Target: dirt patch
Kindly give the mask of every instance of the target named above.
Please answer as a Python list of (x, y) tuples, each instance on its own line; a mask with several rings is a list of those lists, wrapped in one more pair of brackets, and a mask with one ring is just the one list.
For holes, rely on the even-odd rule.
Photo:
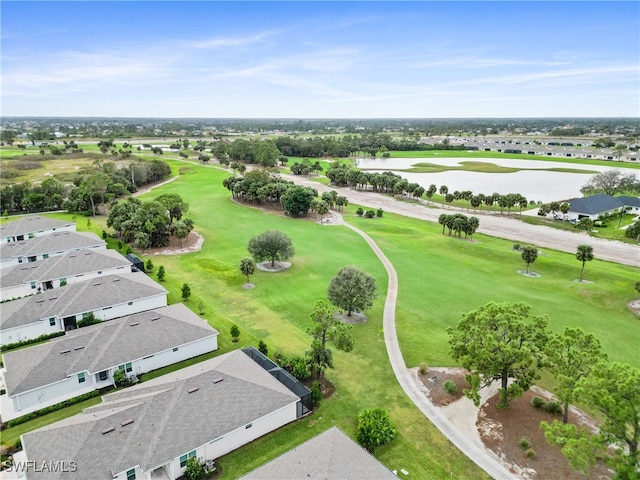
[(628, 308), (635, 314), (640, 316), (640, 299), (635, 299), (637, 300), (633, 300), (627, 304)]
[(524, 276), (534, 278), (540, 278), (541, 276), (542, 275), (535, 272), (527, 272), (524, 270), (517, 270), (517, 273)]
[[(434, 405), (441, 407), (444, 414), (463, 434), (474, 438), (479, 448), (484, 448), (507, 468), (522, 478), (528, 480), (540, 480), (561, 478), (566, 480), (593, 479), (601, 480), (614, 478), (614, 474), (602, 461), (590, 468), (588, 477), (573, 470), (559, 448), (549, 444), (539, 426), (541, 421), (550, 422), (562, 418), (531, 406), (532, 397), (538, 396), (547, 401), (556, 399), (551, 393), (534, 386), (521, 397), (511, 401), (511, 406), (508, 410), (498, 409), (499, 394), (497, 391), (498, 383), (490, 388), (481, 390), (482, 405), (479, 409), (473, 406), (472, 402), (463, 395), (462, 391), (469, 386), (465, 379), (466, 372), (463, 368), (430, 367), (422, 375), (416, 370), (416, 377), (421, 383), (421, 389)], [(593, 419), (578, 409), (571, 407), (568, 422), (595, 430), (596, 425)], [(443, 383), (448, 380), (453, 381), (459, 389), (456, 395), (451, 395), (444, 390)], [(529, 444), (527, 449), (521, 448), (520, 441), (524, 438)], [(529, 459), (526, 454), (528, 448), (533, 449), (534, 455)]]
[(345, 312), (341, 312), (339, 311), (335, 313), (334, 317), (338, 319), (343, 323), (348, 324), (359, 324), (367, 322), (367, 317), (365, 314), (358, 312), (352, 312), (350, 316)]
[[(439, 406), (446, 406), (464, 396), (463, 391), (470, 387), (465, 378), (467, 371), (461, 368), (453, 368), (441, 367), (439, 368), (428, 368), (424, 374), (418, 373), (418, 377), (427, 390), (429, 398), (434, 405)], [(456, 383), (457, 391), (454, 395), (445, 391), (444, 384), (447, 380)]]
[[(601, 462), (590, 468), (588, 477), (574, 471), (558, 447), (549, 444), (539, 426), (541, 421), (561, 420), (561, 417), (533, 407), (530, 402), (536, 395), (546, 401), (555, 400), (553, 396), (544, 390), (536, 388), (526, 392), (522, 397), (511, 400), (509, 409), (498, 409), (499, 394), (495, 394), (481, 406), (476, 424), (485, 447), (493, 451), (509, 465), (518, 467), (513, 469), (519, 471), (523, 479), (543, 479), (560, 478), (568, 480), (591, 479), (611, 479), (615, 475)], [(569, 415), (569, 422), (582, 426), (593, 427), (593, 421), (582, 412), (571, 409)], [(530, 444), (527, 448), (522, 448), (519, 443), (524, 439)], [(533, 455), (530, 459), (527, 454), (531, 448)]]
[(283, 262), (277, 261), (273, 263), (273, 265), (271, 261), (264, 262), (259, 262), (256, 266), (259, 270), (269, 272), (279, 272), (290, 268), (292, 263), (288, 262)]
[(201, 249), (204, 242), (204, 237), (192, 230), (185, 239), (180, 240), (173, 236), (169, 237), (169, 246), (153, 248), (143, 250), (143, 254), (146, 256), (157, 255), (175, 255), (199, 251)]

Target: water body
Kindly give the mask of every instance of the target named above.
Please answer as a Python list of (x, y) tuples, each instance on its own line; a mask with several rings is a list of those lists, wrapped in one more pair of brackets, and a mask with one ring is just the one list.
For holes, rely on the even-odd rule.
[(568, 168), (598, 171), (599, 172), (612, 169), (604, 166), (558, 162), (511, 159), (501, 159), (464, 157), (466, 158), (394, 158), (390, 159), (370, 158), (357, 159), (358, 168), (382, 170), (407, 169), (418, 163), (431, 163), (446, 166), (460, 166), (462, 162), (475, 161), (493, 163), (499, 166), (536, 169), (509, 173), (488, 173), (454, 170), (435, 173), (415, 173), (399, 171), (394, 172), (411, 182), (420, 184), (426, 189), (432, 184), (436, 184), (438, 188), (442, 185), (447, 185), (449, 192), (470, 190), (477, 194), (491, 194), (495, 192), (501, 194), (518, 193), (530, 200), (545, 202), (560, 201), (583, 196), (579, 190), (594, 174), (589, 174), (545, 171), (541, 169), (560, 168)]

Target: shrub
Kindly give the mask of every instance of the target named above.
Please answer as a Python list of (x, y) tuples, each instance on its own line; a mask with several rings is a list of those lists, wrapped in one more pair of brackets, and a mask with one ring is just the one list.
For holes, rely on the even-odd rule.
[(164, 266), (161, 265), (158, 270), (157, 273), (157, 278), (160, 282), (164, 281), (165, 275), (165, 270)]
[(268, 355), (268, 348), (266, 344), (263, 340), (260, 340), (258, 346), (258, 350), (263, 354), (266, 356)]
[(358, 216), (362, 216), (364, 212), (364, 211), (360, 206), (356, 211), (356, 213)]
[(372, 453), (376, 447), (390, 442), (396, 436), (396, 431), (387, 412), (381, 408), (373, 408), (363, 410), (358, 414), (357, 425), (357, 440), (360, 445)]
[(381, 217), (383, 216), (383, 209), (379, 208), (376, 212), (376, 216), (380, 218)]
[(512, 249), (515, 251), (520, 251), (521, 247), (522, 246), (518, 243), (514, 243)]
[(556, 415), (560, 415), (563, 413), (563, 409), (561, 404), (556, 401), (552, 401), (545, 404), (544, 408), (545, 410), (550, 413)]
[(95, 315), (91, 312), (87, 314), (86, 314), (81, 320), (77, 322), (77, 326), (78, 328), (82, 328), (91, 325), (96, 324), (101, 322), (101, 320), (95, 317)]
[(447, 380), (443, 385), (446, 392), (452, 395), (453, 395), (457, 394), (458, 390), (457, 386), (453, 381), (449, 380)]
[(536, 453), (534, 449), (530, 448), (526, 450), (525, 454), (526, 458), (534, 458), (536, 455)]
[(533, 397), (533, 398), (531, 401), (532, 406), (539, 409), (540, 408), (544, 408), (545, 406), (545, 402), (541, 397), (535, 396), (537, 397)]
[(323, 398), (323, 393), (319, 382), (318, 381), (314, 381), (311, 386), (310, 391), (311, 389), (311, 397), (312, 403), (314, 408), (317, 408)]
[(185, 477), (189, 480), (198, 480), (204, 477), (204, 473), (205, 474), (203, 465), (200, 462), (197, 457), (191, 457), (187, 459), (185, 473)]
[(526, 450), (529, 449), (530, 445), (530, 442), (525, 438), (521, 438), (519, 442), (519, 446), (522, 450)]
[(20, 424), (21, 424), (38, 417), (81, 402), (100, 395), (100, 390), (94, 390), (87, 393), (44, 408), (35, 412), (30, 413), (14, 419), (7, 422), (7, 429)]
[(65, 335), (65, 332), (54, 332), (56, 333), (42, 335), (36, 338), (8, 344), (2, 345), (0, 347), (0, 352), (3, 352), (22, 347), (28, 345), (39, 343), (49, 339), (54, 338)]
[(232, 338), (232, 342), (238, 342), (240, 334), (240, 331), (238, 326), (234, 324), (231, 328), (230, 331), (231, 336)]
[(151, 259), (148, 259), (145, 265), (145, 269), (149, 272), (153, 271), (154, 266), (153, 263)]
[(373, 218), (375, 216), (375, 212), (372, 210), (367, 210), (365, 215), (367, 219), (368, 218)]
[(422, 375), (426, 374), (428, 369), (428, 365), (427, 364), (423, 362), (424, 363), (420, 363), (419, 368), (419, 373)]

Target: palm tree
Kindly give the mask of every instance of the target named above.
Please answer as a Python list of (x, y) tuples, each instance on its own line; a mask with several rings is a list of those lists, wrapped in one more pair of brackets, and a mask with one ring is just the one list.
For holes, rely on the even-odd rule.
[(582, 262), (582, 267), (580, 275), (580, 282), (584, 281), (583, 280), (583, 273), (586, 261), (592, 261), (594, 257), (593, 252), (593, 247), (589, 245), (584, 244), (577, 247), (576, 257), (578, 261)]
[(244, 257), (240, 263), (239, 268), (242, 274), (246, 276), (247, 280), (247, 283), (250, 283), (250, 275), (254, 274), (255, 268), (255, 262), (253, 258), (249, 257)]
[(532, 245), (526, 245), (521, 248), (521, 255), (522, 259), (526, 262), (526, 270), (525, 272), (528, 276), (529, 272), (529, 265), (537, 260), (538, 251), (537, 247)]

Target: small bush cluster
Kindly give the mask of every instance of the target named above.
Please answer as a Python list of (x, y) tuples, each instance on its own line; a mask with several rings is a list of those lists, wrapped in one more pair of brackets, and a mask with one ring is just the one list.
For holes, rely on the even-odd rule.
[(530, 448), (525, 451), (525, 457), (528, 458), (534, 458), (536, 455), (536, 453), (534, 449)]
[(534, 408), (539, 408), (537, 409), (544, 408), (546, 402), (540, 397), (536, 396), (531, 400), (531, 403)]
[(421, 375), (425, 375), (426, 374), (428, 369), (428, 365), (424, 362), (419, 365), (419, 372)]
[(458, 390), (457, 386), (453, 381), (449, 380), (445, 381), (443, 386), (444, 386), (445, 391), (450, 394), (453, 395), (457, 394)]
[(547, 402), (544, 408), (547, 412), (556, 415), (562, 415), (563, 411), (562, 405), (559, 402), (555, 401), (550, 401), (552, 402)]
[(320, 403), (323, 398), (323, 394), (321, 386), (319, 382), (318, 381), (314, 381), (311, 386), (310, 391), (311, 389), (311, 398), (314, 409), (318, 407)]
[(14, 419), (7, 422), (7, 428), (9, 428), (24, 423), (33, 419), (75, 404), (100, 395), (100, 390), (95, 390), (79, 396), (78, 396), (39, 410)]
[(287, 356), (283, 353), (277, 352), (274, 356), (274, 361), (290, 373), (300, 381), (303, 382), (309, 380), (311, 377), (311, 371), (308, 362), (304, 357), (298, 356)]
[(101, 320), (95, 317), (93, 313), (89, 313), (79, 321), (77, 322), (77, 326), (78, 328), (82, 328), (91, 325), (96, 324), (101, 322)]
[(530, 443), (525, 437), (521, 438), (519, 442), (519, 447), (523, 450), (525, 450), (529, 449), (530, 445)]

